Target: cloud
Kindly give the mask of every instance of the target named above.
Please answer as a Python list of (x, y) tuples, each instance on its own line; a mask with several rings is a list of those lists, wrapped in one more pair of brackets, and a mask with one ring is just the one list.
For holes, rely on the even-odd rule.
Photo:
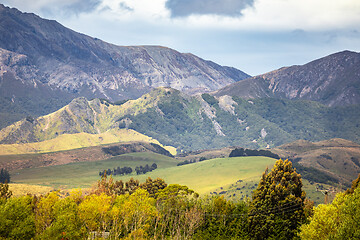
[(12, 6), (17, 7), (22, 11), (34, 12), (42, 16), (48, 17), (50, 18), (55, 16), (64, 15), (64, 16), (75, 15), (83, 13), (89, 13), (93, 11), (100, 5), (102, 0), (30, 0), (32, 1), (26, 0), (4, 0), (4, 4), (9, 4)]
[(130, 7), (124, 2), (120, 2), (119, 5), (120, 9), (124, 9), (122, 10), (133, 12), (134, 10), (134, 9)]
[(172, 17), (186, 17), (192, 15), (209, 15), (207, 14), (216, 15), (237, 17), (242, 15), (241, 11), (254, 4), (254, 0), (166, 0), (166, 6), (170, 11)]

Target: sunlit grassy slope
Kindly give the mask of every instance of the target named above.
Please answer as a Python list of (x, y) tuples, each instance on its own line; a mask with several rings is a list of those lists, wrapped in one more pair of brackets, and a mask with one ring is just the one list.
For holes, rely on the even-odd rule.
[[(155, 162), (158, 166), (158, 168), (168, 168), (174, 166), (178, 163), (178, 160), (160, 154), (144, 152), (146, 153), (135, 153), (125, 154), (106, 160), (90, 162), (73, 163), (64, 165), (53, 166), (49, 167), (33, 168), (24, 169), (11, 172), (12, 176), (12, 182), (17, 183), (40, 185), (49, 186), (56, 188), (66, 188), (89, 187), (101, 178), (99, 176), (99, 171), (111, 168), (128, 166), (134, 168), (141, 165), (151, 164)], [(136, 174), (133, 174), (132, 177), (136, 177)]]
[(186, 185), (202, 194), (207, 193), (219, 187), (233, 183), (240, 179), (246, 181), (255, 179), (259, 179), (262, 173), (266, 167), (271, 168), (275, 161), (274, 159), (263, 157), (220, 158), (177, 167), (178, 160), (157, 154), (149, 153), (133, 153), (131, 154), (126, 154), (104, 161), (77, 163), (58, 166), (28, 169), (25, 169), (13, 172), (12, 181), (16, 183), (36, 184), (57, 187), (69, 188), (80, 187), (89, 187), (99, 178), (98, 174), (100, 170), (122, 166), (128, 166), (133, 167), (148, 164), (157, 163), (158, 169), (150, 173), (143, 175), (115, 176), (115, 180), (121, 179), (126, 180), (133, 177), (143, 181), (149, 176), (153, 178), (159, 177), (164, 179), (168, 183), (176, 183)]
[[(98, 134), (83, 133), (69, 134), (64, 134), (52, 139), (41, 142), (28, 143), (22, 144), (0, 144), (0, 155), (26, 154), (33, 153), (41, 153), (61, 151), (74, 149), (113, 143), (122, 142), (139, 141), (156, 143), (162, 146), (157, 140), (142, 134), (130, 129), (113, 129), (106, 132)], [(171, 154), (176, 155), (176, 148), (169, 146), (165, 146), (163, 147), (171, 153)]]
[[(30, 184), (28, 188), (24, 188), (24, 193), (31, 192), (37, 193), (47, 187), (54, 189), (89, 188), (100, 178), (98, 174), (100, 170), (122, 166), (129, 166), (133, 168), (136, 166), (148, 164), (157, 163), (159, 169), (144, 175), (138, 175), (134, 174), (126, 176), (114, 176), (115, 180), (121, 180), (126, 181), (133, 177), (141, 182), (145, 181), (147, 177), (155, 178), (159, 177), (164, 179), (168, 184), (175, 183), (188, 186), (192, 189), (201, 194), (223, 195), (226, 199), (239, 200), (251, 197), (252, 192), (256, 187), (260, 180), (261, 175), (267, 167), (271, 169), (275, 163), (275, 159), (264, 157), (250, 157), (218, 158), (181, 166), (175, 166), (180, 160), (153, 153), (133, 153), (126, 154), (103, 161), (75, 163), (64, 165), (20, 170), (12, 172), (12, 181), (18, 186), (22, 186), (18, 184)], [(303, 179), (304, 189), (311, 200), (318, 204), (323, 202), (323, 197), (322, 193), (316, 191), (315, 184), (311, 184), (307, 181)]]

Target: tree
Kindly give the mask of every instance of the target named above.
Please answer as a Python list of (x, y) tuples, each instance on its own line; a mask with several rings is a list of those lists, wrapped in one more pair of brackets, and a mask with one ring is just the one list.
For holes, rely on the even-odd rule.
[(353, 183), (352, 188), (344, 193), (338, 193), (332, 203), (327, 205), (321, 204), (314, 209), (314, 214), (310, 219), (310, 223), (301, 226), (301, 231), (299, 235), (303, 240), (318, 239), (336, 239), (340, 240), (345, 239), (360, 239), (360, 188), (358, 183), (359, 176)]
[(10, 175), (8, 171), (6, 169), (2, 168), (0, 171), (0, 183), (9, 183), (10, 181)]
[[(138, 188), (132, 195), (127, 195), (117, 196), (112, 210), (113, 222), (119, 224), (123, 224), (123, 234), (125, 235), (130, 234), (129, 239), (146, 239), (148, 233), (152, 228), (151, 224), (154, 222), (158, 214), (155, 205), (155, 199), (151, 198), (146, 190)], [(117, 238), (119, 238), (119, 232), (121, 231), (117, 230)], [(120, 228), (114, 224), (113, 228)]]
[(292, 167), (292, 163), (287, 160), (284, 161), (280, 159), (276, 163), (269, 174), (266, 170), (262, 177), (258, 186), (254, 192), (252, 201), (250, 205), (249, 219), (251, 232), (252, 237), (256, 239), (292, 239), (297, 233), (298, 228), (305, 219), (304, 205), (305, 193), (302, 189), (301, 175), (297, 173)]
[(99, 195), (92, 194), (86, 197), (83, 202), (79, 203), (79, 215), (81, 220), (85, 225), (89, 233), (90, 232), (95, 231), (99, 233), (104, 232), (109, 229), (111, 220), (110, 210), (112, 206), (112, 197), (105, 194), (104, 192)]
[(35, 223), (33, 209), (34, 205), (33, 202), (33, 198), (30, 196), (23, 196), (21, 197), (8, 199), (5, 204), (0, 205), (0, 239), (32, 239), (35, 235)]
[(12, 195), (12, 191), (9, 190), (9, 185), (6, 183), (2, 184), (4, 183), (0, 183), (0, 202), (1, 204), (1, 200), (5, 200), (11, 197)]
[(40, 234), (43, 232), (53, 223), (54, 219), (54, 207), (55, 203), (59, 201), (60, 199), (58, 195), (58, 191), (48, 193), (45, 197), (41, 197), (36, 206), (35, 217), (35, 221), (37, 233)]
[(357, 178), (358, 179), (355, 179), (352, 183), (352, 184), (351, 188), (346, 190), (346, 193), (349, 194), (354, 193), (355, 189), (358, 188), (359, 184), (360, 186), (360, 173)]
[(156, 194), (161, 190), (167, 187), (167, 185), (163, 179), (159, 178), (153, 180), (149, 177), (148, 176), (145, 183), (140, 184), (139, 188), (145, 189), (148, 192), (150, 197), (155, 198)]
[(84, 239), (86, 236), (86, 229), (82, 221), (80, 220), (78, 207), (77, 203), (79, 199), (73, 192), (69, 197), (61, 199), (58, 201), (56, 201), (52, 207), (53, 209), (53, 220), (50, 226), (49, 226), (39, 235), (38, 239), (80, 239)]
[(160, 239), (164, 239), (166, 235), (173, 239), (186, 239), (190, 237), (193, 233), (196, 221), (191, 221), (197, 219), (198, 224), (202, 219), (202, 214), (199, 214), (200, 209), (192, 209), (194, 201), (198, 198), (198, 194), (193, 191), (186, 186), (184, 186), (177, 184), (171, 184), (165, 188), (161, 190), (156, 194), (157, 204), (157, 208), (159, 209), (161, 217), (158, 221), (158, 226), (159, 226), (156, 230), (156, 234)]
[(225, 239), (248, 239), (248, 224), (247, 220), (248, 214), (248, 207), (246, 203), (242, 201), (238, 202), (235, 202), (227, 200), (222, 196), (212, 196), (201, 200), (202, 204), (202, 209), (205, 209), (203, 214), (204, 218), (203, 223), (196, 232), (195, 239), (216, 239), (220, 240)]

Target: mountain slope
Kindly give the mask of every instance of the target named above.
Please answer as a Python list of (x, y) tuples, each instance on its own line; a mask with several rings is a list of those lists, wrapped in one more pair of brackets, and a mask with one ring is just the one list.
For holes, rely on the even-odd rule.
[[(139, 97), (153, 88), (161, 86), (166, 86), (192, 93), (213, 91), (229, 84), (250, 77), (241, 71), (230, 67), (224, 67), (190, 54), (184, 54), (168, 48), (157, 46), (116, 46), (88, 36), (70, 30), (55, 21), (43, 19), (33, 14), (23, 13), (14, 8), (10, 9), (0, 4), (0, 90), (2, 98), (20, 106), (25, 102), (34, 102), (50, 95), (51, 101), (58, 102), (57, 107), (63, 106), (76, 97), (97, 98), (104, 98), (114, 101)], [(29, 112), (32, 113), (31, 108), (42, 108), (34, 103), (29, 107), (20, 112), (23, 116)], [(56, 110), (52, 108), (51, 111), (42, 111), (43, 114)], [(26, 90), (31, 94), (23, 95)]]
[(246, 98), (273, 97), (281, 98), (310, 100), (319, 102), (329, 106), (340, 106), (360, 103), (360, 53), (346, 51), (336, 53), (300, 66), (296, 66), (286, 67), (227, 86), (219, 90), (214, 94), (217, 96), (230, 95)]
[(332, 139), (318, 142), (312, 142), (300, 140), (287, 144), (283, 145), (271, 150), (283, 158), (287, 158), (298, 164), (299, 164), (307, 168), (313, 168), (326, 174), (335, 179), (346, 186), (351, 186), (351, 182), (357, 177), (360, 172), (360, 145), (350, 141), (342, 139)]
[(90, 134), (100, 134), (120, 129), (131, 129), (158, 140), (161, 144), (176, 147), (180, 151), (218, 148), (232, 146), (240, 146), (253, 149), (277, 146), (300, 139), (312, 141), (318, 141), (337, 137), (360, 142), (360, 126), (358, 122), (360, 115), (360, 105), (354, 105), (342, 107), (328, 107), (319, 103), (310, 101), (297, 101), (282, 99), (260, 99), (246, 100), (236, 97), (223, 96), (216, 98), (208, 94), (192, 96), (170, 88), (157, 88), (135, 100), (130, 100), (121, 104), (114, 104), (104, 100), (95, 99), (89, 102), (84, 98), (74, 99), (70, 104), (51, 114), (37, 118), (26, 118), (1, 130), (0, 135), (0, 144), (7, 144), (37, 142), (53, 139), (64, 134), (77, 134), (83, 132)]

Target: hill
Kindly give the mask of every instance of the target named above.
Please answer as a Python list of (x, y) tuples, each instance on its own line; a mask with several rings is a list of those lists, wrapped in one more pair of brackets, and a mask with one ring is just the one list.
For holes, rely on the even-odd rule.
[[(137, 98), (154, 88), (161, 86), (167, 86), (191, 93), (213, 91), (234, 82), (250, 76), (234, 68), (221, 66), (213, 62), (204, 60), (192, 54), (186, 53), (181, 53), (169, 48), (158, 46), (117, 46), (73, 31), (52, 20), (43, 19), (31, 13), (23, 13), (16, 9), (0, 5), (0, 86), (1, 104), (0, 108), (3, 119), (0, 124), (0, 128), (29, 114), (35, 116), (47, 114), (67, 104), (73, 99), (78, 97), (95, 98), (104, 98), (114, 102), (120, 100)], [(12, 111), (6, 113), (7, 105), (11, 105)]]
[[(267, 167), (271, 169), (275, 162), (275, 159), (264, 157), (249, 157), (217, 158), (191, 164), (180, 166), (176, 166), (179, 160), (152, 153), (132, 153), (119, 156), (103, 161), (74, 163), (58, 166), (51, 166), (39, 168), (25, 169), (12, 171), (13, 177), (12, 187), (17, 191), (23, 186), (31, 186), (39, 192), (49, 188), (56, 189), (62, 188), (66, 191), (70, 188), (75, 188), (82, 187), (89, 188), (99, 179), (98, 172), (101, 170), (124, 165), (134, 167), (140, 165), (151, 164), (154, 162), (158, 165), (158, 169), (143, 175), (139, 175), (133, 174), (125, 176), (113, 176), (114, 180), (120, 180), (127, 181), (132, 177), (143, 183), (149, 176), (153, 179), (158, 177), (162, 178), (169, 184), (174, 183), (188, 186), (192, 189), (201, 194), (210, 195), (221, 195), (229, 199), (237, 200), (249, 198), (259, 182), (262, 174)], [(318, 204), (323, 202), (323, 197), (322, 193), (317, 191), (314, 183), (310, 184), (306, 179), (303, 179), (304, 187), (308, 197), (313, 200)]]
[(143, 175), (136, 175), (135, 173), (125, 176), (114, 176), (115, 180), (122, 179), (126, 181), (133, 177), (143, 182), (148, 176), (155, 178), (159, 177), (164, 179), (168, 183), (176, 183), (186, 185), (200, 193), (207, 193), (219, 187), (232, 183), (234, 183), (240, 179), (259, 179), (262, 173), (267, 166), (271, 167), (275, 163), (274, 159), (262, 157), (224, 158), (219, 158), (182, 166), (175, 166), (180, 160), (153, 153), (131, 153), (113, 157), (107, 160), (99, 161), (74, 163), (63, 165), (18, 170), (12, 171), (12, 183), (21, 183), (43, 185), (54, 187), (65, 187), (69, 188), (78, 187), (90, 187), (95, 181), (99, 179), (99, 171), (104, 169), (113, 168), (120, 166), (129, 166), (134, 168), (136, 166), (155, 163), (158, 165), (158, 169)]
[(231, 84), (215, 92), (215, 96), (225, 96), (223, 95), (237, 96), (248, 99), (253, 98), (260, 98), (269, 97), (293, 99), (311, 100), (319, 102), (328, 106), (340, 106), (356, 104), (360, 104), (360, 53), (347, 51), (342, 51), (313, 61), (304, 65), (296, 66), (286, 67), (236, 83)]
[(340, 107), (328, 107), (316, 102), (308, 101), (298, 101), (283, 99), (260, 99), (246, 100), (236, 97), (222, 96), (216, 98), (208, 94), (192, 96), (170, 88), (157, 88), (138, 99), (116, 104), (103, 100), (96, 99), (88, 101), (84, 98), (75, 99), (70, 104), (51, 114), (37, 118), (26, 118), (0, 131), (0, 143), (7, 144), (36, 142), (49, 140), (65, 134), (87, 133), (92, 134), (104, 134), (108, 131), (123, 129), (130, 129), (157, 140), (164, 145), (176, 147), (179, 153), (204, 149), (216, 149), (231, 146), (239, 146), (254, 149), (278, 146), (282, 144), (300, 139), (311, 141), (318, 141), (333, 138), (343, 138), (356, 142), (360, 142), (360, 125), (356, 122), (360, 117), (360, 105), (355, 105)]
[[(337, 185), (337, 183), (342, 184), (347, 187), (351, 186), (351, 182), (356, 179), (360, 172), (360, 145), (350, 141), (342, 139), (332, 139), (312, 143), (308, 141), (300, 140), (287, 144), (282, 145), (272, 150), (283, 158), (287, 158), (296, 163), (300, 171), (306, 171), (310, 176), (310, 180), (320, 176), (320, 174), (324, 174), (324, 180)], [(319, 176), (313, 176), (314, 174)]]
[(151, 139), (149, 142), (126, 142), (109, 144), (87, 147), (64, 151), (60, 151), (37, 154), (24, 154), (4, 155), (0, 155), (0, 168), (4, 168), (10, 170), (16, 170), (26, 168), (31, 168), (48, 166), (61, 165), (76, 162), (86, 162), (106, 160), (112, 157), (128, 153), (139, 152), (148, 152), (161, 154), (170, 157), (174, 156), (167, 150), (158, 144), (156, 140)]

